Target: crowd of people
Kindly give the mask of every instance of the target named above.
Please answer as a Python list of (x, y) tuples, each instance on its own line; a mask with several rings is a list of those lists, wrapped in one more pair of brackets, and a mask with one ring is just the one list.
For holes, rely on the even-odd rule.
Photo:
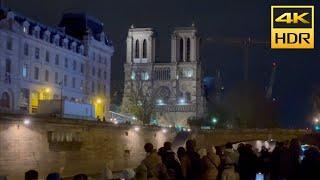
[[(165, 142), (163, 146), (157, 150), (154, 147), (151, 143), (146, 143), (144, 147), (147, 156), (142, 160), (139, 166), (133, 170), (124, 170), (120, 179), (151, 180), (230, 180), (320, 180), (320, 152), (318, 148), (314, 146), (309, 146), (306, 150), (302, 150), (300, 143), (297, 139), (292, 139), (291, 141), (277, 142), (272, 152), (262, 145), (260, 152), (253, 148), (252, 145), (241, 143), (236, 146), (228, 142), (225, 146), (214, 147), (210, 146), (203, 148), (197, 149), (195, 140), (187, 140), (185, 147), (179, 147), (176, 153), (173, 151), (171, 142)], [(38, 179), (38, 172), (33, 169), (25, 173), (25, 180), (31, 180)], [(101, 179), (113, 179), (112, 172), (107, 168), (102, 174)], [(61, 180), (59, 173), (52, 173), (47, 176), (47, 180)], [(73, 177), (74, 180), (85, 180), (90, 179), (84, 174), (79, 174)]]
[(156, 179), (208, 180), (302, 180), (320, 180), (320, 152), (317, 146), (310, 146), (303, 152), (300, 142), (296, 139), (292, 139), (291, 141), (277, 142), (272, 152), (263, 145), (260, 151), (253, 149), (252, 145), (240, 143), (235, 148), (232, 143), (228, 143), (223, 147), (219, 147), (209, 146), (211, 147), (197, 149), (195, 140), (188, 140), (185, 147), (179, 147), (176, 154), (172, 150), (170, 142), (165, 142), (163, 147), (156, 151), (150, 143), (145, 144), (146, 157), (136, 170), (136, 174), (135, 179), (139, 180)]

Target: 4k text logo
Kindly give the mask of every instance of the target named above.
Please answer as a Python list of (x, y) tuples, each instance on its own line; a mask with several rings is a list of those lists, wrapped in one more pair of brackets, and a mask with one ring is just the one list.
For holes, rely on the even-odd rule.
[(313, 49), (314, 47), (314, 6), (271, 6), (271, 48), (276, 49)]

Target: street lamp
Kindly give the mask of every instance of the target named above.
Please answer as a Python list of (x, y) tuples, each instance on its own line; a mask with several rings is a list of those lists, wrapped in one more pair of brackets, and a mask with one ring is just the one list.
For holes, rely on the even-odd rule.
[(217, 118), (213, 117), (212, 120), (212, 121), (215, 125), (218, 121)]

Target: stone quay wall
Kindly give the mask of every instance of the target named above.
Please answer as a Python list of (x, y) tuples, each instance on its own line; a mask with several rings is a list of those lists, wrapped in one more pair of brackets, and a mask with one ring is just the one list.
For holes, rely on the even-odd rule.
[(282, 140), (289, 139), (308, 133), (304, 131), (268, 130), (252, 130), (234, 131), (226, 130), (202, 132), (195, 132), (191, 133), (184, 139), (177, 140), (177, 133), (172, 129), (168, 129), (168, 132), (164, 133), (161, 128), (149, 127), (140, 127), (140, 131), (135, 131), (135, 126), (115, 125), (87, 121), (46, 118), (40, 118), (30, 117), (30, 124), (26, 125), (23, 121), (23, 117), (9, 117), (0, 115), (0, 176), (5, 175), (10, 179), (23, 179), (24, 174), (27, 170), (34, 169), (39, 172), (40, 177), (44, 178), (49, 172), (58, 172), (65, 176), (71, 176), (78, 173), (96, 174), (101, 172), (103, 168), (107, 165), (114, 171), (136, 167), (146, 155), (143, 147), (146, 142), (150, 142), (154, 144), (155, 148), (161, 147), (165, 141), (172, 141), (177, 142), (177, 146), (183, 145), (185, 140), (189, 138), (195, 138), (199, 147), (209, 144), (214, 145), (221, 145), (229, 141), (240, 141), (256, 139), (268, 139), (272, 138)]

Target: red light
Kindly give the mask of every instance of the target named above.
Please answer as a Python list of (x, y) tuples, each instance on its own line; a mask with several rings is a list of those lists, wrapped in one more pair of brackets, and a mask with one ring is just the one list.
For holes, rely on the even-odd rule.
[(274, 61), (272, 64), (273, 67), (276, 67), (277, 65), (276, 61), (275, 63)]

